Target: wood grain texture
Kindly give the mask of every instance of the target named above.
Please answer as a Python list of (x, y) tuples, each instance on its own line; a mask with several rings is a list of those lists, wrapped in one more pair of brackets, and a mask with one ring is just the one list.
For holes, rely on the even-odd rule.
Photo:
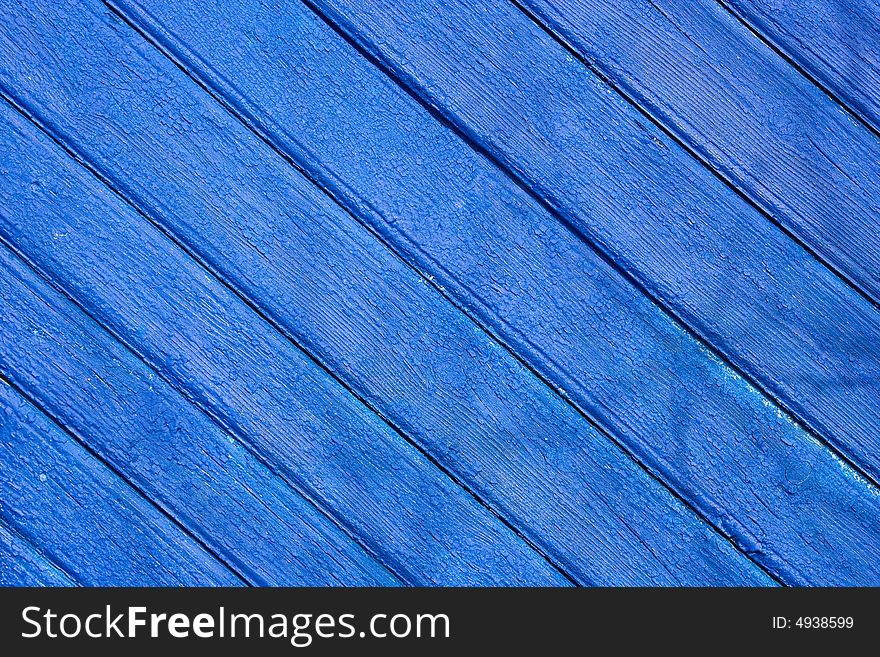
[(836, 271), (877, 302), (880, 298), (880, 248), (872, 248), (880, 221), (880, 140), (769, 48), (714, 0), (521, 0), (529, 13), (679, 140), (705, 164), (738, 189)]
[[(0, 380), (0, 493), (2, 522), (43, 550), (52, 562), (26, 557), (19, 540), (13, 543), (20, 555), (22, 568), (30, 570), (34, 566), (54, 584), (71, 577), (83, 585), (140, 586), (238, 586), (242, 581), (167, 517), (9, 386)], [(16, 572), (0, 567), (0, 585), (15, 584)]]
[[(561, 584), (566, 581), (534, 551), (283, 338), (160, 233), (63, 154), (52, 155), (33, 138), (18, 134), (10, 154), (11, 183), (4, 191), (2, 214), (11, 217), (38, 217), (21, 222), (3, 221), (0, 234), (32, 257), (36, 265), (149, 360), (169, 383), (212, 413), (235, 435), (265, 458), (270, 468), (340, 520), (410, 584)], [(39, 180), (40, 192), (17, 202), (10, 199), (16, 181)], [(333, 572), (333, 564), (315, 564), (329, 570), (314, 577), (346, 577)], [(302, 523), (318, 516), (304, 513)]]
[[(514, 349), (588, 415), (677, 490), (743, 550), (788, 583), (877, 582), (870, 555), (878, 545), (876, 488), (861, 480), (813, 438), (782, 415), (766, 399), (712, 356), (532, 199), (360, 58), (355, 51), (295, 4), (271, 11), (244, 2), (225, 15), (221, 4), (175, 5), (162, 8), (162, 16), (174, 33), (149, 23), (156, 38), (223, 93), (231, 106), (362, 219), (490, 331)], [(200, 37), (198, 26), (210, 15), (223, 16), (224, 34)], [(817, 539), (836, 548), (815, 554)], [(182, 53), (178, 45), (183, 41), (201, 51)], [(366, 377), (365, 387), (388, 386)], [(237, 54), (233, 61), (221, 56), (230, 50)], [(349, 349), (344, 364), (358, 356)]]
[[(499, 1), (472, 5), (454, 1), (428, 7), (417, 2), (357, 3), (340, 0), (309, 1), (388, 72), (535, 195), (557, 217), (610, 260), (624, 274), (782, 406), (876, 481), (880, 476), (880, 318), (877, 309), (785, 235), (590, 72), (513, 6)], [(868, 239), (865, 251), (876, 251), (876, 239)]]
[(880, 5), (871, 0), (778, 0), (759, 2), (752, 0), (724, 0), (720, 3), (730, 10), (814, 81), (880, 134)]
[(392, 584), (397, 580), (237, 443), (171, 389), (149, 369), (15, 258), (7, 248), (0, 250), (4, 275), (0, 282), (5, 322), (0, 333), (0, 372), (39, 404), (43, 409), (188, 530), (252, 584), (342, 583), (355, 584)]
[(43, 555), (30, 543), (23, 537), (0, 520), (0, 586), (75, 586), (77, 582)]
[[(581, 583), (773, 583), (769, 578), (594, 428), (369, 233), (217, 105), (148, 44), (114, 18), (94, 14), (87, 4), (82, 12), (29, 14), (25, 9), (17, 18), (18, 36), (5, 31), (2, 43), (40, 82), (32, 86), (23, 75), (3, 73), (3, 88), (83, 159), (225, 279), (286, 334), (316, 354), (341, 379)], [(52, 239), (52, 222), (7, 222), (2, 234), (55, 281), (199, 403), (266, 448), (293, 419), (274, 415), (282, 401), (295, 401), (269, 384), (285, 372), (271, 356), (276, 348), (290, 362), (293, 353), (281, 338), (262, 331), (250, 315), (245, 324), (235, 317), (241, 305), (216, 286), (208, 287), (195, 275), (179, 276), (183, 262), (168, 261), (148, 223), (76, 214), (82, 225), (62, 241)], [(457, 534), (457, 549), (507, 573), (520, 567), (497, 537), (488, 549), (474, 534)], [(312, 467), (359, 469), (372, 462), (368, 453), (347, 454), (342, 435)], [(171, 311), (163, 295), (177, 298), (173, 281), (199, 304), (190, 320), (148, 322), (148, 314)], [(50, 215), (25, 209), (45, 196), (4, 196), (12, 216)], [(25, 170), (40, 165), (40, 178), (64, 169), (62, 161), (43, 166), (25, 146), (19, 158)], [(341, 505), (345, 482), (327, 479), (319, 491)], [(431, 533), (450, 531), (438, 505), (416, 510), (435, 516)], [(148, 260), (160, 282), (168, 269), (169, 284), (144, 286)], [(87, 276), (85, 263), (100, 265), (125, 275)], [(346, 426), (341, 410), (316, 399), (338, 426)], [(223, 316), (222, 330), (210, 330), (198, 316)], [(251, 354), (264, 372), (266, 384), (260, 386), (251, 371)], [(108, 55), (96, 63), (90, 55), (97, 43)], [(377, 467), (395, 456), (385, 444)], [(138, 242), (149, 246), (149, 259), (138, 256)], [(214, 346), (245, 339), (234, 349)], [(301, 385), (317, 397), (316, 384)], [(535, 569), (533, 579), (551, 575)], [(55, 93), (69, 87), (80, 93)]]

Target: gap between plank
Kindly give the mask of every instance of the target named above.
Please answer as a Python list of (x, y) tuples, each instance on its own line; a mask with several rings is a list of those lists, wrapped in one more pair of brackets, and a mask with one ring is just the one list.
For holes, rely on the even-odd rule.
[[(686, 508), (774, 581), (783, 586), (790, 585), (779, 576), (752, 558), (700, 511), (626, 447), (622, 441), (567, 396), (560, 393), (559, 389), (493, 331), (470, 314), (464, 305), (455, 300), (428, 275), (424, 274), (364, 220), (330, 189), (326, 188), (315, 173), (298, 162), (276, 143), (269, 131), (264, 129), (249, 110), (238, 107), (196, 72), (191, 70), (151, 34), (117, 8), (111, 0), (102, 0), (111, 11), (146, 40), (223, 107), (231, 115), (305, 177), (344, 211), (379, 240), (393, 255), (432, 286), (438, 293), (573, 409), (602, 435), (609, 440), (652, 479), (658, 483)], [(307, 0), (302, 0), (305, 5), (341, 37), (430, 113), (433, 118), (456, 133), (473, 149), (485, 157), (547, 209), (591, 248), (596, 249), (543, 200), (516, 178), (476, 141), (467, 137), (454, 125), (400, 81), (373, 57), (339, 29)], [(569, 579), (575, 581), (544, 552), (435, 460), (380, 412), (364, 401), (366, 406), (421, 452), (433, 463), (466, 490)], [(362, 399), (349, 386), (328, 369), (323, 368), (357, 398)], [(186, 55), (199, 62), (208, 70), (214, 71), (195, 55), (187, 51)], [(286, 336), (285, 330), (268, 320), (280, 332)], [(644, 289), (636, 285), (638, 289), (656, 303)], [(244, 99), (236, 98), (241, 105), (248, 105)], [(605, 255), (598, 251), (599, 256), (608, 261)], [(611, 262), (616, 271), (618, 266)]]
[[(486, 158), (512, 181), (538, 203), (598, 256), (622, 276), (642, 294), (658, 307), (684, 331), (757, 390), (771, 403), (780, 408), (791, 419), (845, 464), (868, 482), (873, 488), (880, 489), (880, 483), (865, 471), (809, 423), (728, 357), (647, 288), (636, 276), (617, 263), (613, 256), (595, 242), (540, 194), (533, 189), (529, 183), (492, 152), (489, 147), (482, 144), (479, 137), (464, 125), (459, 125), (421, 96), (415, 85), (411, 87), (405, 80), (406, 75), (397, 72), (393, 64), (381, 60), (352, 38), (340, 27), (313, 6), (311, 0), (300, 0), (343, 39), (423, 107), (437, 121), (451, 130), (467, 143), (472, 149)], [(326, 192), (334, 199), (332, 192)], [(866, 299), (874, 305), (871, 299)]]
[[(0, 385), (6, 384), (25, 399), (49, 420), (84, 449), (150, 505), (156, 509), (230, 572), (244, 584), (249, 587), (255, 584), (251, 581), (206, 544), (168, 511), (150, 497), (127, 477), (90, 446), (85, 440), (81, 439), (73, 429), (69, 428), (39, 402), (0, 370)], [(0, 237), (0, 242), (18, 258), (22, 259), (20, 254)], [(69, 575), (65, 569), (59, 568), (63, 572)], [(28, 262), (24, 261), (26, 265), (33, 269)], [(80, 581), (76, 578), (72, 578), (76, 582)], [(50, 560), (54, 565), (54, 560)]]
[(871, 132), (876, 138), (880, 139), (880, 129), (874, 126), (871, 121), (865, 118), (819, 79), (811, 74), (805, 67), (800, 65), (793, 56), (788, 54), (785, 49), (775, 43), (771, 37), (765, 35), (748, 21), (743, 14), (725, 0), (714, 0), (747, 29), (768, 48), (785, 61), (800, 74)]
[(880, 300), (876, 299), (847, 273), (823, 257), (774, 216), (723, 172), (717, 169), (689, 145), (687, 138), (678, 135), (674, 129), (668, 127), (649, 110), (643, 107), (636, 98), (636, 94), (630, 92), (625, 83), (616, 83), (599, 68), (583, 55), (562, 36), (558, 34), (532, 11), (518, 0), (507, 0), (607, 86), (650, 121), (668, 137), (766, 219), (819, 263), (875, 308), (880, 310)]
[[(247, 451), (252, 456), (275, 477), (281, 480), (285, 486), (304, 499), (312, 506), (384, 568), (392, 573), (394, 577), (407, 584), (412, 585), (379, 559), (354, 536), (329, 512), (325, 510), (314, 500), (272, 467), (247, 441), (242, 439), (236, 431), (228, 429), (223, 421), (194, 401), (188, 393), (177, 386), (146, 358), (129, 345), (127, 341), (94, 317), (85, 306), (13, 245), (0, 234), (0, 243), (15, 254), (19, 259), (53, 289), (61, 294), (72, 303), (103, 331), (135, 357), (151, 369), (157, 376), (201, 413), (205, 415), (211, 423), (217, 426), (225, 433), (232, 435)], [(249, 582), (248, 586), (255, 586), (255, 582)], [(28, 401), (33, 399), (28, 395)]]
[[(0, 526), (12, 535), (20, 540), (32, 549), (37, 555), (62, 574), (69, 579), (72, 584), (77, 587), (82, 587), (86, 584), (62, 566), (53, 558), (46, 554), (41, 547), (28, 536), (17, 528), (13, 526), (4, 518), (0, 515)], [(18, 393), (16, 389), (0, 372), (0, 385), (7, 385)], [(55, 424), (51, 418), (47, 418), (51, 421)]]
[[(204, 261), (119, 189), (74, 149), (66, 144), (26, 110), (0, 85), (0, 96), (25, 118), (45, 134), (69, 156), (148, 222), (159, 230), (172, 243), (239, 299), (262, 320), (335, 381), (349, 394), (423, 456), (434, 466), (538, 554), (555, 570), (574, 586), (581, 586), (585, 583), (579, 582), (567, 569), (498, 512), (478, 494), (423, 449), (393, 422), (360, 395), (317, 357), (301, 345), (261, 307), (227, 281), (210, 263)], [(255, 447), (235, 429), (227, 426), (225, 422), (166, 377), (160, 368), (153, 364), (123, 338), (94, 317), (88, 309), (17, 250), (0, 237), (0, 242), (12, 250), (33, 270), (80, 309), (91, 319), (136, 357), (156, 372), (158, 376), (224, 431), (232, 435), (268, 470), (306, 500), (396, 578), (408, 586), (414, 585), (377, 555), (357, 532), (297, 485), (290, 481), (267, 461)]]
[[(285, 486), (304, 499), (344, 534), (354, 542), (372, 558), (401, 582), (411, 586), (409, 582), (384, 563), (333, 515), (281, 474), (258, 453), (247, 441), (242, 439), (236, 431), (228, 429), (223, 421), (194, 401), (190, 395), (173, 383), (161, 371), (134, 349), (121, 337), (94, 317), (81, 303), (15, 247), (0, 236), (0, 243), (11, 251), (52, 288), (62, 294), (102, 330), (108, 334), (114, 341), (119, 343), (136, 358), (149, 367), (168, 385), (201, 413), (207, 416), (208, 420), (224, 432), (233, 436), (247, 451), (252, 456), (275, 477), (281, 480)], [(256, 586), (254, 582), (248, 582), (248, 586)], [(27, 399), (37, 405), (29, 395)], [(236, 575), (240, 574), (230, 567)], [(95, 451), (90, 450), (94, 456)], [(220, 561), (228, 566), (226, 562)]]
[[(16, 247), (0, 235), (0, 243), (12, 252), (51, 287), (63, 295), (115, 341), (119, 343), (136, 358), (144, 363), (174, 390), (224, 432), (233, 435), (240, 444), (262, 465), (274, 476), (306, 501), (401, 582), (411, 586), (412, 584), (379, 559), (370, 549), (363, 545), (360, 539), (319, 503), (280, 473), (245, 439), (238, 435), (236, 430), (227, 428), (224, 422), (192, 399), (190, 395), (166, 377), (161, 370), (144, 357), (123, 338), (93, 316), (90, 310), (53, 279)], [(97, 179), (114, 194), (160, 231), (176, 247), (181, 249), (202, 268), (208, 269), (166, 232), (129, 200), (87, 162), (80, 158), (79, 154), (68, 148), (15, 101), (0, 84), (0, 97), (62, 149), (65, 153)], [(212, 277), (217, 278), (213, 271), (207, 270)], [(222, 284), (228, 288), (224, 281), (217, 279)], [(12, 387), (21, 392), (17, 386)], [(249, 581), (248, 586), (255, 585)], [(238, 296), (235, 290), (230, 290)], [(122, 478), (131, 485), (125, 477)], [(38, 408), (43, 409), (35, 403)]]

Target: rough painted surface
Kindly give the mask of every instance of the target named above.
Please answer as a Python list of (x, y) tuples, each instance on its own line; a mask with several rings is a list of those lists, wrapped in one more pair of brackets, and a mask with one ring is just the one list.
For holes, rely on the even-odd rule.
[(20, 535), (9, 527), (0, 522), (0, 583), (4, 586), (75, 586), (76, 582), (42, 554), (31, 544)]
[(395, 581), (391, 575), (239, 445), (172, 390), (149, 369), (23, 265), (7, 248), (0, 250), (4, 275), (1, 279), (4, 323), (0, 337), (0, 372), (103, 459), (250, 583), (281, 584), (315, 583), (388, 584)]
[[(112, 16), (90, 23), (84, 13), (83, 29), (62, 31), (83, 40), (93, 23), (99, 42), (118, 45), (120, 64), (89, 65), (90, 46), (65, 74), (104, 91), (88, 98), (88, 108), (67, 112), (67, 122), (97, 111), (108, 121), (136, 127), (142, 141), (101, 138), (80, 123), (89, 139), (76, 146), (131, 198), (187, 245), (299, 343), (304, 344), (373, 406), (580, 583), (754, 583), (768, 581), (761, 572), (454, 307), (343, 211), (264, 145), (134, 33), (114, 39)], [(65, 240), (54, 240), (51, 214), (19, 205), (40, 201), (8, 193), (8, 216), (45, 216), (45, 225), (32, 221), (10, 222), (2, 229), (5, 238), (167, 376), (263, 452), (282, 464), (293, 427), (284, 410), (296, 398), (314, 395), (308, 417), (328, 415), (326, 426), (338, 428), (332, 440), (316, 441), (305, 464), (312, 492), (378, 542), (390, 522), (381, 556), (396, 568), (412, 568), (433, 554), (423, 541), (446, 533), (451, 550), (436, 556), (435, 569), (453, 568), (457, 552), (489, 583), (515, 565), (500, 536), (480, 536), (492, 526), (488, 515), (468, 528), (441, 514), (453, 502), (410, 497), (402, 463), (378, 473), (366, 464), (396, 464), (395, 454), (414, 451), (391, 433), (358, 436), (357, 425), (379, 421), (363, 409), (359, 418), (346, 419), (337, 401), (319, 398), (316, 382), (304, 381), (296, 388), (276, 384), (292, 379), (296, 350), (226, 289), (216, 285), (188, 311), (171, 307), (176, 282), (196, 278), (195, 265), (179, 249), (167, 256), (154, 244), (160, 234), (145, 220), (110, 226), (106, 217), (79, 217)], [(169, 128), (156, 120), (154, 100), (133, 68), (147, 71), (174, 100), (163, 112), (178, 118)], [(19, 160), (28, 180), (59, 168), (27, 158), (33, 147), (23, 146)], [(382, 519), (401, 503), (414, 522), (434, 523), (408, 535), (398, 521)], [(544, 563), (525, 583), (560, 582)], [(92, 275), (98, 260), (115, 272), (111, 278)], [(155, 286), (154, 296), (136, 299), (134, 290)], [(396, 558), (390, 548), (410, 551), (406, 559)], [(186, 298), (198, 293), (194, 283), (186, 283)], [(137, 330), (156, 312), (150, 331)], [(217, 194), (226, 200), (221, 208), (212, 202)], [(213, 329), (206, 318), (222, 315)], [(188, 162), (175, 174), (174, 160)], [(30, 48), (46, 42), (29, 38)]]
[[(101, 564), (121, 562), (121, 581), (133, 582), (164, 540), (185, 546), (150, 572), (154, 578), (205, 580), (213, 574), (249, 584), (880, 584), (880, 495), (873, 484), (836, 456), (823, 439), (871, 472), (878, 319), (872, 306), (619, 97), (516, 8), (423, 3), (388, 21), (377, 4), (334, 13), (336, 3), (116, 2), (74, 1), (3, 8), (0, 33), (0, 132), (0, 314), (0, 369), (15, 415), (7, 444), (30, 465), (7, 473), (0, 511), (0, 583), (101, 583)], [(78, 511), (62, 491), (93, 499), (95, 531), (50, 531)], [(378, 65), (323, 21), (314, 8), (381, 60)], [(697, 122), (704, 106), (676, 110)], [(45, 501), (54, 513), (33, 513)]]
[(827, 91), (880, 133), (880, 5), (871, 0), (780, 0), (757, 2), (753, 0), (722, 0), (721, 4), (728, 8)]
[[(154, 366), (160, 376), (213, 416), (239, 440), (250, 447), (276, 472), (317, 502), (411, 584), (558, 584), (565, 581), (542, 558), (278, 333), (157, 230), (57, 148), (51, 153), (45, 139), (7, 131), (0, 140), (8, 146), (6, 162), (10, 185), (0, 189), (0, 217), (29, 216), (25, 223), (1, 222), (0, 235)], [(12, 196), (16, 179), (37, 184), (33, 194)]]
[(880, 219), (880, 140), (829, 97), (776, 54), (714, 0), (522, 0), (528, 11), (647, 113), (680, 139), (691, 151), (799, 239), (821, 259), (880, 303), (880, 248), (864, 248), (875, 240)]
[[(261, 116), (283, 149), (412, 262), (452, 292), (451, 296), (501, 338), (656, 473), (753, 558), (789, 583), (875, 580), (878, 574), (863, 568), (864, 553), (878, 545), (870, 520), (877, 516), (875, 488), (856, 477), (813, 438), (786, 419), (753, 388), (722, 365), (531, 198), (446, 129), (298, 4), (270, 12), (245, 2), (225, 18), (227, 41), (205, 41), (213, 54), (235, 49), (235, 70), (205, 70), (212, 81), (236, 76), (238, 93), (262, 99)], [(357, 361), (374, 341), (359, 338), (354, 348), (310, 331), (308, 343), (325, 343), (325, 358), (358, 375)], [(409, 390), (405, 371), (396, 387), (392, 367), (379, 374), (361, 367), (360, 386), (388, 396), (375, 402), (381, 408)], [(166, 21), (199, 45), (197, 25), (223, 6), (202, 3), (203, 10), (174, 3)], [(818, 560), (811, 545), (817, 536), (850, 556), (842, 559), (828, 551)], [(825, 502), (840, 487), (843, 500), (860, 499), (851, 510), (847, 502), (832, 512)], [(298, 57), (301, 73), (291, 78), (288, 58)], [(267, 49), (295, 28), (290, 45)], [(413, 425), (405, 413), (386, 411), (393, 419)], [(262, 38), (249, 40), (244, 26), (255, 26)], [(811, 470), (810, 485), (800, 485), (804, 468)], [(340, 81), (329, 88), (325, 79)]]
[[(0, 411), (2, 418), (0, 429), (0, 483), (0, 522), (51, 553), (51, 562), (41, 565), (40, 571), (58, 578), (71, 577), (80, 584), (175, 586), (241, 585), (241, 579), (213, 557), (190, 536), (78, 443), (4, 382), (0, 381)], [(25, 558), (21, 565), (38, 564), (39, 560)], [(20, 550), (22, 540), (8, 543)]]
[[(652, 124), (516, 8), (500, 0), (477, 4), (450, 2), (429, 6), (417, 2), (371, 3), (325, 0), (315, 3), (345, 33), (379, 61), (388, 72), (492, 158), (623, 273), (798, 418), (876, 480), (880, 477), (880, 316), (876, 308), (803, 249)], [(865, 238), (866, 251), (876, 252), (874, 232)]]

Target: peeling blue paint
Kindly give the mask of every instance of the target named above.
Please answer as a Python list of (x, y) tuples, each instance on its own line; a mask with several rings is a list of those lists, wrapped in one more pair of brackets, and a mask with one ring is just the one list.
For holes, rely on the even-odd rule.
[[(860, 291), (852, 229), (872, 231), (873, 181), (858, 183), (876, 145), (867, 127), (833, 113), (842, 109), (718, 7), (705, 7), (664, 37), (667, 56), (648, 63), (629, 41), (676, 4), (527, 2), (534, 17), (508, 3), (286, 3), (202, 1), (68, 0), (57, 4), (5, 7), (0, 28), (0, 230), (4, 325), (0, 345), (5, 408), (20, 409), (4, 428), (18, 450), (34, 449), (50, 435), (60, 454), (51, 469), (23, 451), (35, 474), (3, 495), (0, 576), (5, 583), (148, 583), (141, 560), (157, 559), (159, 581), (184, 584), (217, 577), (253, 584), (567, 585), (572, 584), (880, 584), (880, 495), (876, 486), (880, 325), (868, 284)], [(802, 179), (771, 177), (757, 164), (756, 138), (736, 137), (711, 111), (710, 91), (731, 94), (757, 134), (770, 129), (761, 160), (780, 158), (793, 134), (774, 129), (777, 105), (802, 120), (789, 88), (820, 104), (822, 126), (844, 121), (797, 155), (812, 164)], [(51, 534), (52, 525), (77, 514), (60, 496), (73, 489), (114, 514), (87, 535)], [(724, 77), (712, 58), (740, 51), (777, 76), (773, 94)], [(797, 232), (826, 210), (802, 193), (815, 178), (848, 219), (807, 235)], [(686, 65), (704, 72), (704, 102), (664, 78)], [(124, 564), (112, 539), (176, 542), (167, 563), (151, 542)], [(42, 501), (54, 512), (38, 518), (23, 511)], [(119, 499), (137, 500), (131, 518), (119, 512)], [(846, 150), (846, 160), (820, 159), (831, 148)], [(684, 56), (693, 47), (708, 49), (704, 59)], [(718, 21), (740, 26), (722, 37)], [(117, 564), (117, 581), (99, 577)]]

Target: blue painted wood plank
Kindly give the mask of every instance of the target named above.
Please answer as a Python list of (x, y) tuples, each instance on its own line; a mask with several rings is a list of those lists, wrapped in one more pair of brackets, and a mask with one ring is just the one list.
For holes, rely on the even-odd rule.
[[(631, 460), (351, 218), (224, 111), (168, 61), (113, 18), (95, 17), (87, 5), (80, 13), (48, 9), (15, 17), (21, 39), (15, 55), (41, 84), (21, 89), (31, 111), (139, 206), (253, 301), (251, 305), (295, 340), (313, 350), (347, 384), (582, 583), (772, 583), (758, 569)], [(272, 381), (281, 367), (267, 356), (290, 347), (260, 330), (254, 318), (223, 322), (222, 331), (203, 329), (199, 314), (237, 313), (237, 304), (213, 286), (214, 303), (199, 291), (204, 283), (192, 275), (183, 292), (203, 300), (182, 331), (172, 322), (145, 322), (155, 306), (165, 312), (169, 302), (155, 296), (137, 303), (148, 278), (185, 265), (147, 267), (131, 257), (138, 242), (155, 243), (149, 224), (105, 219), (56, 241), (49, 226), (28, 220), (5, 224), (3, 235), (105, 323), (228, 425), (236, 424), (265, 448), (292, 419), (269, 415), (290, 397), (268, 386), (253, 385), (252, 369), (272, 366)], [(386, 442), (377, 453), (344, 458), (344, 443), (337, 446), (343, 469), (374, 459), (377, 467), (395, 456)], [(125, 274), (106, 281), (85, 271), (84, 263), (105, 262)], [(236, 368), (245, 367), (239, 379), (229, 377), (225, 359), (253, 351), (260, 367), (236, 356)], [(458, 550), (486, 551), (479, 537), (460, 535)], [(3, 201), (25, 208), (39, 198), (9, 195)], [(238, 350), (211, 350), (214, 341), (241, 340)], [(335, 479), (320, 490), (327, 496), (347, 493)], [(432, 513), (433, 533), (446, 531), (439, 509)], [(97, 42), (107, 56), (97, 63), (91, 54)], [(201, 354), (191, 364), (174, 352)], [(161, 104), (150, 94), (155, 87), (164, 90)], [(40, 216), (45, 213), (21, 210), (17, 215)], [(54, 93), (61, 88), (77, 88), (79, 93)]]
[(521, 0), (526, 10), (646, 113), (682, 142), (697, 158), (738, 189), (826, 263), (870, 297), (880, 303), (880, 248), (864, 248), (875, 241), (880, 217), (880, 140), (780, 57), (714, 0)]
[[(789, 583), (876, 582), (873, 554), (878, 545), (876, 490), (840, 463), (822, 445), (784, 417), (754, 389), (704, 352), (703, 348), (513, 183), (441, 125), (317, 20), (295, 4), (267, 12), (258, 4), (240, 3), (234, 12), (223, 13), (222, 4), (175, 5), (162, 8), (169, 22), (212, 63), (210, 68), (192, 52), (185, 53), (187, 65), (221, 86), (231, 109), (240, 113), (410, 261), (489, 330), (521, 354), (574, 403), (682, 495), (751, 556)], [(367, 364), (357, 365), (366, 340), (358, 339), (340, 362), (369, 388), (393, 398), (402, 394), (389, 369), (376, 376)], [(210, 15), (223, 17), (224, 31), (200, 37), (199, 27)], [(163, 29), (160, 39), (180, 56), (179, 40)], [(808, 486), (797, 483), (804, 463), (812, 470)], [(816, 536), (834, 547), (815, 553)], [(308, 340), (320, 344), (322, 334), (308, 333)], [(232, 64), (221, 53), (236, 51)], [(292, 60), (298, 62), (295, 75), (290, 74)], [(331, 343), (334, 352), (346, 344)]]
[[(57, 148), (54, 155), (32, 127), (4, 133), (10, 182), (0, 187), (0, 214), (12, 218), (0, 221), (0, 235), (30, 257), (50, 279), (58, 282), (91, 312), (147, 358), (171, 383), (213, 414), (231, 432), (263, 455), (270, 467), (333, 514), (408, 582), (419, 584), (550, 585), (567, 583), (544, 559), (251, 310), (157, 230)], [(30, 181), (38, 181), (39, 191), (29, 196), (20, 191)]]
[(236, 571), (255, 584), (392, 584), (395, 579), (312, 507), (162, 381), (154, 373), (29, 270), (4, 247), (0, 251), (2, 303), (0, 308), (6, 321), (0, 330), (0, 371), (51, 416), (169, 514)]
[(179, 586), (242, 585), (242, 580), (90, 453), (8, 385), (0, 380), (0, 492), (2, 521), (36, 545), (58, 566), (82, 584), (122, 586), (128, 585)]
[(722, 0), (721, 4), (726, 7), (822, 88), (852, 111), (867, 124), (880, 134), (880, 5), (870, 0), (810, 0), (775, 0), (770, 3), (751, 0)]
[[(418, 2), (364, 3), (323, 0), (313, 3), (400, 82), (534, 194), (556, 216), (612, 262), (624, 274), (770, 396), (877, 482), (880, 477), (880, 329), (877, 310), (772, 224), (591, 73), (513, 6), (498, 2), (470, 4), (459, 2), (425, 5)], [(187, 47), (206, 51), (223, 40), (199, 34), (186, 19), (162, 3), (157, 3), (168, 35), (186, 28)], [(222, 85), (224, 71), (237, 70), (236, 87), (227, 86), (231, 99), (245, 81), (268, 75), (249, 67), (250, 79), (241, 69), (248, 65), (215, 53), (209, 60), (218, 70), (217, 85)], [(286, 46), (239, 39), (233, 48), (284, 55)], [(208, 54), (193, 55), (177, 51), (197, 71)], [(249, 94), (236, 102), (247, 111), (263, 100)], [(300, 125), (296, 115), (277, 115), (281, 125)], [(276, 67), (279, 77), (294, 90), (290, 70)], [(134, 21), (150, 21), (125, 0)], [(291, 129), (282, 135), (296, 145), (299, 134)]]
[(44, 556), (38, 552), (34, 546), (0, 520), (0, 586), (8, 587), (17, 586), (76, 586), (75, 580)]

